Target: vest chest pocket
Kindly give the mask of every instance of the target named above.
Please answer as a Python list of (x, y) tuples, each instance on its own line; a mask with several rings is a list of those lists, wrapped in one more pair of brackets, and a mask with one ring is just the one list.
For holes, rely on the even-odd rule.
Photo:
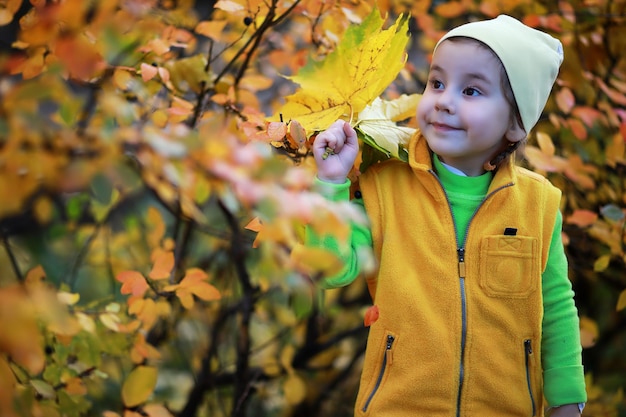
[(495, 297), (524, 298), (528, 296), (537, 288), (539, 277), (538, 239), (534, 237), (497, 235), (484, 237), (481, 242), (480, 257), (480, 284), (487, 295)]

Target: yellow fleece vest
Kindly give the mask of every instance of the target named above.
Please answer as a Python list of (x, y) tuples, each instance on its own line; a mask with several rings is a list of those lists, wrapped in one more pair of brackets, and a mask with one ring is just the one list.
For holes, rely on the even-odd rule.
[(371, 224), (374, 248), (379, 264), (377, 276), (368, 278), (370, 292), (380, 312), (379, 319), (371, 326), (355, 411), (356, 416), (410, 417), (421, 416), (436, 417), (543, 416), (542, 373), (540, 352), (543, 309), (541, 283), (560, 199), (560, 191), (541, 176), (511, 164), (501, 167), (495, 175), (486, 198), (471, 220), (464, 246), (457, 248), (453, 220), (445, 193), (432, 169), (430, 154), (425, 141), (416, 135), (409, 144), (409, 164), (394, 160), (372, 166), (361, 176), (359, 183)]

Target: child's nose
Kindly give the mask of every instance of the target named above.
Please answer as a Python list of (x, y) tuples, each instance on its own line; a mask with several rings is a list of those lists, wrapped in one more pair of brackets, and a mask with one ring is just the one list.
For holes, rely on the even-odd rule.
[(450, 113), (454, 113), (454, 102), (453, 95), (448, 88), (447, 90), (441, 91), (436, 100), (435, 105), (435, 109), (439, 111), (446, 111)]

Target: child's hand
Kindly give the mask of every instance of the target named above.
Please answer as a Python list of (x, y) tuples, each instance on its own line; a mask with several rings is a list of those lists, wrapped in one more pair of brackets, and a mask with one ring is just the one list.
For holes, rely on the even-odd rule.
[(354, 164), (358, 151), (358, 142), (356, 132), (348, 123), (342, 120), (339, 120), (334, 123), (325, 131), (317, 135), (313, 145), (313, 152), (318, 170), (318, 178), (323, 181), (335, 183), (344, 183), (348, 175)]
[(577, 404), (570, 404), (555, 408), (554, 408), (552, 412), (548, 415), (551, 417), (577, 417), (581, 416)]

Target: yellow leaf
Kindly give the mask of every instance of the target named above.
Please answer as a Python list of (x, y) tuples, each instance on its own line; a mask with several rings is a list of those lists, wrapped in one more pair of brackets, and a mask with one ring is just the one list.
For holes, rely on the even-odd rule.
[(95, 331), (96, 327), (95, 328), (95, 323), (93, 319), (87, 315), (83, 313), (77, 312), (76, 317), (81, 327), (86, 331), (92, 333)]
[(2, 2), (2, 7), (0, 10), (0, 26), (6, 25), (10, 23), (13, 19), (15, 14), (21, 6), (23, 0), (10, 0)]
[(284, 382), (283, 387), (285, 398), (288, 404), (292, 405), (296, 405), (301, 403), (305, 398), (307, 389), (306, 384), (303, 379), (298, 376), (294, 373), (290, 373)]
[(222, 20), (224, 21), (203, 21), (198, 24), (195, 29), (195, 32), (204, 36), (215, 40), (219, 39), (228, 21)]
[(326, 276), (331, 276), (340, 272), (343, 266), (343, 262), (337, 256), (327, 249), (316, 247), (305, 246), (301, 244), (296, 244), (291, 252), (290, 257), (296, 268), (311, 276), (314, 276), (320, 273)]
[(394, 80), (406, 62), (406, 54), (405, 49), (409, 38), (408, 31), (408, 16), (402, 14), (390, 28), (383, 30), (383, 20), (375, 7), (361, 24), (350, 26), (336, 49), (320, 62), (311, 61), (296, 75), (288, 78), (301, 86), (299, 90), (286, 98), (286, 104), (271, 118), (278, 121), (281, 114), (286, 121), (297, 120), (310, 137), (314, 132), (324, 130), (339, 118), (348, 118), (361, 111), (384, 91)]
[(593, 346), (596, 342), (599, 334), (598, 329), (597, 323), (591, 319), (584, 316), (580, 318), (580, 330), (581, 344), (583, 348), (587, 348)]
[(118, 324), (120, 320), (118, 316), (112, 313), (102, 313), (104, 314), (100, 314), (99, 318), (102, 323), (109, 329), (117, 332), (120, 329)]
[(147, 401), (153, 392), (156, 385), (158, 373), (157, 368), (149, 366), (138, 366), (130, 373), (124, 382), (122, 389), (122, 399), (125, 406), (129, 408), (137, 406)]
[[(389, 155), (406, 160), (408, 155), (405, 151), (401, 157), (401, 151), (408, 142), (411, 137), (416, 131), (416, 129), (404, 126), (398, 126), (393, 120), (402, 120), (412, 116), (414, 114), (421, 95), (415, 94), (410, 96), (404, 95), (392, 101), (387, 101), (377, 98), (359, 114), (356, 125), (356, 129), (360, 131), (366, 136), (364, 140), (369, 144)], [(375, 143), (370, 143), (371, 139)]]
[(235, 12), (244, 10), (244, 7), (238, 3), (234, 1), (230, 0), (220, 0), (216, 3), (215, 3), (214, 7), (228, 12)]
[(165, 234), (166, 227), (161, 214), (158, 209), (153, 206), (149, 206), (147, 213), (147, 221), (150, 230), (148, 236), (148, 242), (151, 247), (158, 247), (161, 240)]
[(59, 301), (63, 304), (68, 305), (72, 305), (76, 304), (79, 300), (80, 298), (80, 294), (76, 293), (71, 293), (61, 291), (57, 293), (57, 297)]
[(549, 135), (543, 132), (537, 132), (537, 140), (539, 147), (543, 153), (549, 156), (553, 156), (555, 153), (555, 147), (551, 138)]
[(12, 285), (0, 288), (0, 350), (10, 356), (13, 361), (32, 374), (35, 375), (41, 372), (45, 365), (45, 355), (43, 347), (43, 339), (38, 324), (36, 306), (32, 299), (28, 297), (22, 286)]
[(623, 290), (620, 294), (617, 304), (616, 309), (618, 311), (625, 309), (626, 309), (626, 290)]
[(221, 297), (219, 290), (212, 285), (205, 282), (199, 282), (189, 287), (189, 290), (196, 296), (204, 301), (208, 301), (219, 300)]
[[(117, 68), (114, 72), (113, 77), (113, 81), (116, 87), (122, 90), (127, 90), (132, 83), (133, 77), (129, 70)], [(142, 64), (143, 66), (148, 64)], [(144, 75), (142, 71), (142, 77)]]
[(524, 151), (526, 157), (532, 166), (537, 170), (541, 170), (549, 172), (561, 172), (567, 165), (567, 161), (563, 158), (556, 156), (550, 156), (546, 154), (539, 148), (532, 146), (527, 146)]
[(195, 303), (194, 300), (193, 295), (189, 290), (183, 289), (179, 289), (176, 291), (176, 295), (185, 309), (189, 310), (193, 307)]

